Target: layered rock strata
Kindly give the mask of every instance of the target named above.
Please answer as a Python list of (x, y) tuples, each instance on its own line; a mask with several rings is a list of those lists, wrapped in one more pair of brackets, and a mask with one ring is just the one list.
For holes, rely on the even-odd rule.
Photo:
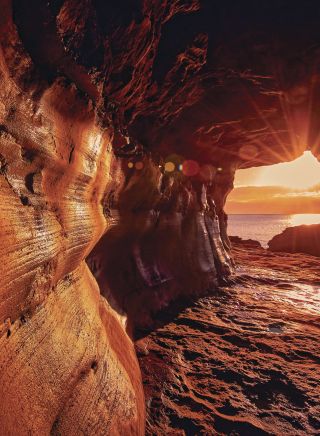
[(144, 401), (139, 368), (131, 340), (125, 330), (123, 320), (100, 294), (97, 284), (84, 260), (108, 226), (101, 204), (105, 191), (117, 180), (118, 165), (111, 150), (111, 130), (100, 128), (92, 102), (71, 83), (61, 78), (45, 86), (32, 71), (33, 64), (23, 48), (13, 21), (9, 2), (2, 2), (1, 32), (2, 42), (0, 60), (1, 100), (0, 155), (1, 167), (0, 248), (1, 258), (0, 317), (1, 321), (0, 392), (1, 397), (0, 422), (1, 433), (7, 435), (42, 434), (144, 434)]
[[(180, 296), (198, 295), (218, 285), (223, 280), (231, 276), (232, 264), (228, 251), (228, 236), (223, 237), (214, 201), (210, 192), (211, 186), (198, 180), (187, 180), (182, 176), (163, 175), (158, 165), (146, 158), (142, 162), (143, 168), (139, 170), (132, 169), (123, 188), (116, 195), (113, 191), (110, 198), (105, 200), (104, 207), (113, 225), (100, 240), (89, 256), (88, 263), (98, 282), (102, 293), (119, 313), (125, 312), (128, 316), (132, 327), (146, 327), (152, 325), (152, 316), (170, 302)], [(225, 231), (225, 222), (221, 226)]]
[[(303, 17), (274, 0), (264, 7), (247, 0), (240, 11), (248, 20), (239, 20), (239, 10), (234, 2), (221, 3), (210, 0), (121, 0), (104, 2), (99, 0), (0, 0), (0, 240), (1, 271), (0, 300), (1, 346), (0, 369), (0, 428), (6, 434), (144, 434), (144, 405), (140, 372), (128, 332), (151, 323), (154, 314), (178, 296), (200, 293), (226, 279), (232, 270), (227, 233), (227, 218), (223, 209), (236, 169), (291, 160), (300, 155), (308, 147), (319, 157), (317, 96), (319, 92), (318, 2), (311, 2)], [(297, 40), (295, 28), (308, 19), (308, 31)], [(86, 267), (86, 257), (94, 274)], [(274, 21), (274, 11), (281, 19)]]
[[(1, 388), (0, 427), (5, 434), (144, 434), (144, 403), (140, 372), (131, 340), (126, 331), (126, 313), (139, 316), (147, 287), (156, 302), (140, 316), (149, 317), (151, 308), (155, 310), (183, 290), (184, 283), (172, 285), (173, 290), (166, 294), (166, 283), (181, 276), (183, 268), (189, 265), (190, 277), (203, 276), (199, 290), (217, 282), (217, 268), (229, 270), (229, 259), (221, 241), (216, 213), (207, 198), (205, 184), (198, 181), (186, 182), (163, 176), (163, 170), (137, 145), (128, 144), (121, 115), (114, 104), (104, 103), (104, 96), (112, 93), (105, 82), (99, 81), (99, 75), (77, 64), (52, 31), (53, 11), (39, 2), (30, 2), (29, 9), (21, 2), (1, 1), (0, 101), (1, 223), (1, 343), (0, 374)], [(84, 260), (104, 234), (112, 240), (107, 245), (106, 268), (108, 289), (103, 288), (104, 298)], [(72, 30), (72, 2), (66, 2), (56, 17), (56, 24), (63, 41)], [(186, 250), (196, 251), (175, 274), (173, 266), (179, 253), (169, 252), (180, 239), (186, 246)], [(128, 147), (136, 162), (140, 158), (141, 171), (128, 169)], [(132, 273), (126, 269), (129, 255), (133, 258)], [(125, 276), (126, 287), (118, 282), (119, 273)], [(35, 12), (36, 27), (32, 27), (30, 11)], [(118, 265), (120, 273), (115, 269), (110, 273), (109, 257), (114, 267)], [(155, 245), (155, 259), (147, 256)], [(192, 234), (191, 240), (181, 233), (186, 230)], [(142, 290), (136, 299), (135, 292), (141, 286)]]

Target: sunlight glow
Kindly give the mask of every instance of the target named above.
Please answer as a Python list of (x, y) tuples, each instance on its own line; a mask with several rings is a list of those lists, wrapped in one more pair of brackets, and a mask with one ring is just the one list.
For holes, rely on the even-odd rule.
[(290, 217), (291, 225), (291, 226), (308, 225), (315, 224), (319, 224), (320, 222), (320, 214), (295, 214)]
[(306, 151), (299, 158), (294, 161), (286, 163), (281, 163), (269, 166), (240, 170), (236, 171), (235, 186), (278, 186), (287, 187), (295, 189), (305, 189), (320, 183), (320, 164), (310, 151)]

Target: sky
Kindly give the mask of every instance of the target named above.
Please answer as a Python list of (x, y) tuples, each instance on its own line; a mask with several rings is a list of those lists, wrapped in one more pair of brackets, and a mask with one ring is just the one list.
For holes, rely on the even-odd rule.
[(226, 212), (230, 214), (268, 214), (287, 214), (310, 213), (320, 213), (320, 164), (310, 152), (305, 152), (301, 157), (292, 162), (263, 167), (240, 170), (237, 171), (234, 184), (235, 188), (230, 194), (226, 206)]

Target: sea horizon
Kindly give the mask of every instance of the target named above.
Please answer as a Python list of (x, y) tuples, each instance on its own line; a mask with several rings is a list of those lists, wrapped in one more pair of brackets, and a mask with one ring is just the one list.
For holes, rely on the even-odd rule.
[(304, 214), (228, 214), (228, 236), (238, 236), (244, 239), (251, 239), (259, 241), (264, 248), (268, 248), (268, 242), (275, 236), (283, 232), (287, 228), (302, 225), (320, 224), (320, 213), (308, 213)]

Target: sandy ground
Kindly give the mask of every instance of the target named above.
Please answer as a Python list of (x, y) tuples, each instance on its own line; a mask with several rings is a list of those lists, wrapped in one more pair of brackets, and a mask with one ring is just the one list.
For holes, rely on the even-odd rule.
[(234, 246), (234, 253), (237, 260), (237, 285), (225, 287), (192, 303), (179, 302), (160, 316), (156, 330), (137, 341), (136, 346), (143, 375), (148, 416), (147, 429), (149, 435), (320, 435), (320, 258), (299, 254), (270, 253), (263, 249), (253, 248), (248, 249), (239, 244)]

